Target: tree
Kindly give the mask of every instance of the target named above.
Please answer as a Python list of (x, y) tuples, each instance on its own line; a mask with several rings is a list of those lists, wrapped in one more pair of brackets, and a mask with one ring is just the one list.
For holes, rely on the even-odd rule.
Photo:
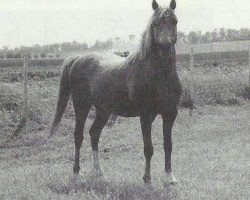
[(187, 37), (184, 32), (179, 32), (181, 31), (177, 32), (177, 37), (178, 43), (186, 43), (187, 41)]
[(14, 53), (10, 50), (9, 50), (6, 55), (6, 58), (11, 59), (13, 59), (15, 57)]
[(104, 49), (108, 49), (112, 48), (113, 44), (112, 40), (110, 39), (108, 39), (105, 43), (104, 41), (102, 48)]
[(81, 44), (81, 50), (87, 50), (88, 48), (88, 44), (84, 42)]
[(16, 59), (21, 58), (21, 54), (19, 53), (14, 53), (14, 58)]
[(226, 32), (224, 28), (220, 28), (219, 31), (219, 39), (220, 41), (224, 41), (226, 38)]
[(209, 43), (209, 39), (206, 35), (202, 35), (200, 40), (202, 44), (203, 43)]
[(31, 48), (26, 46), (20, 46), (19, 50), (22, 55), (27, 55), (31, 53)]
[(95, 44), (89, 48), (92, 50), (101, 50), (110, 49), (113, 45), (113, 43), (111, 39), (110, 39), (105, 42), (99, 41), (101, 40), (96, 40)]
[(193, 31), (192, 31), (188, 34), (187, 39), (188, 37), (188, 42), (191, 44), (197, 44), (199, 40), (199, 37), (197, 33)]
[(61, 50), (64, 52), (69, 52), (71, 48), (71, 44), (69, 42), (65, 42), (61, 44)]
[(205, 38), (206, 37), (208, 42), (211, 42), (212, 38), (211, 40), (212, 37), (210, 32), (206, 32), (205, 34)]
[(231, 29), (227, 29), (226, 38), (227, 41), (232, 41), (233, 39), (233, 30)]
[(79, 42), (75, 41), (74, 40), (71, 44), (71, 48), (70, 46), (71, 51), (80, 51), (81, 49), (81, 44)]
[(37, 44), (31, 47), (32, 49), (32, 53), (37, 54), (41, 53), (43, 49), (42, 50), (42, 46), (41, 46)]
[(92, 49), (95, 50), (100, 50), (102, 46), (102, 42), (100, 40), (96, 40), (95, 44), (92, 46)]
[(46, 58), (47, 57), (45, 53), (41, 53), (40, 57), (41, 55), (41, 58)]
[(218, 40), (218, 36), (217, 31), (218, 30), (214, 29), (211, 34), (212, 43), (213, 42), (217, 42)]
[(241, 28), (239, 31), (239, 36), (240, 40), (250, 40), (250, 29), (245, 28)]

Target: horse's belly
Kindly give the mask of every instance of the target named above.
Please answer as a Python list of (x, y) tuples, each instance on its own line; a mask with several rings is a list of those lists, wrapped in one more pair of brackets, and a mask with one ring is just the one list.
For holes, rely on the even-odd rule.
[(141, 109), (139, 105), (134, 104), (130, 102), (130, 103), (125, 104), (117, 106), (114, 106), (112, 110), (112, 114), (118, 115), (124, 117), (135, 117), (140, 115)]
[(133, 102), (130, 101), (128, 97), (123, 97), (125, 98), (117, 99), (111, 99), (102, 103), (99, 104), (102, 108), (108, 112), (112, 113), (113, 114), (125, 117), (132, 117), (139, 116), (140, 114), (141, 109), (141, 105), (137, 103)]
[(107, 112), (111, 114), (113, 114), (125, 117), (133, 117), (140, 116), (140, 114), (144, 109), (145, 103), (140, 99), (135, 99), (131, 101), (131, 100), (126, 92), (122, 92), (110, 94), (106, 91), (106, 94), (104, 91), (102, 95), (95, 96), (98, 98), (95, 98), (95, 103), (94, 103), (96, 107), (100, 107)]

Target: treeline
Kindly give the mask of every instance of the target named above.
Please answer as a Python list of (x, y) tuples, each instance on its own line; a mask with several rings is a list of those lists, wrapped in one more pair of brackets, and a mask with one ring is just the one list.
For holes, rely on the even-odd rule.
[(83, 42), (84, 43), (80, 43), (76, 41), (70, 42), (59, 43), (44, 45), (39, 45), (37, 44), (30, 47), (24, 46), (17, 47), (13, 49), (9, 49), (6, 45), (1, 49), (0, 50), (0, 59), (6, 58), (8, 59), (21, 58), (22, 55), (27, 55), (32, 58), (59, 58), (61, 52), (86, 51), (84, 50), (103, 50), (112, 48), (113, 44), (112, 40), (110, 39), (106, 41), (104, 41), (96, 40), (95, 44), (89, 47), (87, 43)]
[[(30, 47), (24, 46), (17, 47), (13, 49), (9, 49), (6, 45), (0, 51), (0, 58), (21, 58), (21, 55), (28, 55), (33, 58), (56, 58), (60, 57), (60, 53), (63, 52), (81, 51), (92, 50), (94, 51), (111, 49), (118, 43), (124, 42), (130, 43), (135, 41), (135, 35), (128, 35), (127, 41), (123, 41), (118, 37), (104, 41), (96, 40), (95, 45), (89, 46), (86, 42), (80, 43), (76, 41), (70, 42), (59, 43), (44, 45), (39, 45), (37, 44)], [(216, 29), (210, 32), (203, 33), (200, 31), (196, 32), (192, 31), (186, 35), (184, 32), (178, 32), (178, 43), (188, 43), (192, 44), (207, 43), (215, 42), (232, 41), (237, 41), (250, 40), (250, 29), (246, 28), (242, 28), (238, 30), (221, 28), (220, 29)]]
[(188, 34), (183, 33), (185, 32), (178, 32), (178, 42), (181, 43), (189, 43), (193, 44), (204, 43), (221, 42), (228, 41), (239, 41), (250, 40), (250, 29), (246, 28), (242, 28), (238, 30), (233, 29), (229, 29), (221, 28), (220, 29), (216, 29), (211, 32), (207, 32), (203, 33), (201, 31), (195, 32), (196, 31), (192, 31)]

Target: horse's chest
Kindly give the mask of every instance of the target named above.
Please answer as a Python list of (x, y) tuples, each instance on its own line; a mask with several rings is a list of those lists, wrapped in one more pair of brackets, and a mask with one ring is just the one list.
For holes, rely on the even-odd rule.
[(176, 106), (179, 102), (179, 101), (181, 94), (181, 85), (179, 80), (178, 79), (174, 79), (163, 84), (159, 84), (157, 88), (156, 97), (157, 95), (157, 110), (160, 111), (169, 107), (170, 106)]

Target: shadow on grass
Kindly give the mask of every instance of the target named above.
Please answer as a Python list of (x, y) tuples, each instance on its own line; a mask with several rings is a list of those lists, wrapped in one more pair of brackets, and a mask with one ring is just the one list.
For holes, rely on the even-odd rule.
[(111, 199), (122, 200), (157, 200), (174, 199), (178, 199), (178, 195), (177, 186), (172, 186), (161, 188), (163, 189), (156, 188), (152, 186), (148, 187), (144, 185), (137, 185), (139, 184), (125, 182), (125, 181), (117, 183), (117, 182), (108, 181), (101, 179), (97, 179), (77, 180), (77, 181), (73, 178), (65, 185), (60, 183), (54, 184), (56, 183), (51, 183), (47, 185), (50, 190), (55, 193), (59, 194), (66, 195), (74, 193), (89, 193), (89, 192), (93, 193), (101, 199), (108, 199), (113, 200)]

